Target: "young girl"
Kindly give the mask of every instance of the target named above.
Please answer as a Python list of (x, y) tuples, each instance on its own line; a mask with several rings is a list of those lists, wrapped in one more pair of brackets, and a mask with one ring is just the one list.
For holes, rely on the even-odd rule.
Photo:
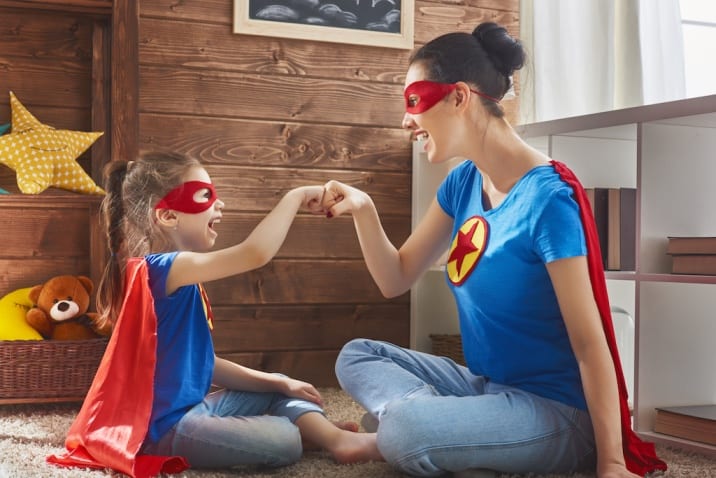
[[(86, 401), (65, 442), (70, 453), (64, 457), (50, 457), (51, 463), (113, 468), (133, 476), (149, 476), (161, 472), (176, 472), (189, 465), (198, 468), (223, 468), (238, 465), (287, 465), (299, 459), (306, 444), (328, 450), (339, 464), (381, 459), (372, 433), (355, 433), (355, 424), (333, 424), (322, 414), (320, 393), (310, 384), (280, 375), (250, 369), (215, 356), (211, 336), (211, 311), (201, 283), (263, 267), (278, 251), (299, 208), (304, 207), (315, 213), (326, 213), (321, 207), (322, 186), (302, 187), (289, 191), (242, 243), (225, 249), (209, 252), (215, 242), (224, 204), (218, 197), (208, 173), (197, 160), (182, 154), (148, 154), (133, 162), (109, 163), (103, 211), (111, 257), (99, 287), (97, 306), (103, 317), (115, 324), (112, 339)], [(208, 394), (211, 384), (222, 389)]]
[(366, 193), (339, 182), (327, 183), (324, 205), (332, 216), (351, 213), (370, 274), (384, 295), (391, 297), (405, 293), (424, 271), (449, 250), (445, 278), (456, 299), (467, 368), (447, 359), (371, 340), (349, 341), (338, 357), (336, 372), (342, 386), (367, 410), (378, 424), (378, 447), (388, 462), (412, 475), (434, 476), (478, 467), (511, 473), (568, 473), (585, 469), (595, 470), (600, 478), (634, 478), (667, 466), (655, 455), (654, 445), (641, 442), (631, 429), (624, 384), (616, 351), (604, 277), (593, 219), (582, 187), (565, 165), (551, 160), (522, 141), (504, 117), (501, 100), (511, 86), (512, 73), (525, 62), (522, 47), (502, 26), (484, 22), (472, 32), (447, 33), (425, 44), (412, 56), (405, 80), (403, 126), (422, 139), (429, 162), (440, 163), (457, 157), (468, 158), (446, 177), (421, 223), (399, 249), (388, 241), (373, 202)]

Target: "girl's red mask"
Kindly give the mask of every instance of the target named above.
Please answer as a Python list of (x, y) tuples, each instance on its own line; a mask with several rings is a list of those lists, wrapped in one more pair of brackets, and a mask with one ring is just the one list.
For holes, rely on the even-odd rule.
[[(193, 214), (202, 212), (212, 207), (218, 197), (213, 184), (200, 181), (188, 181), (169, 191), (156, 205), (154, 209), (170, 209), (185, 213)], [(208, 189), (210, 194), (206, 201), (197, 202), (194, 194), (203, 189)]]
[[(406, 106), (406, 111), (411, 114), (419, 114), (428, 110), (457, 88), (457, 84), (442, 83), (425, 80), (421, 80), (412, 83), (405, 88), (404, 95)], [(472, 89), (469, 90), (474, 93), (493, 102), (499, 102), (498, 99)]]

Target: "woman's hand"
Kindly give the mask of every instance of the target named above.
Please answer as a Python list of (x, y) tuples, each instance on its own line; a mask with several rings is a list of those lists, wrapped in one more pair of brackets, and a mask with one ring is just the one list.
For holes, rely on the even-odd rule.
[(322, 203), (323, 208), (327, 210), (327, 217), (339, 216), (346, 213), (353, 214), (360, 210), (367, 205), (372, 204), (372, 200), (368, 194), (358, 189), (336, 181), (332, 180), (326, 183), (324, 187), (325, 191)]
[(297, 398), (313, 402), (321, 406), (323, 405), (322, 398), (320, 394), (314, 386), (309, 383), (287, 377), (282, 382), (279, 391), (285, 395), (290, 397)]

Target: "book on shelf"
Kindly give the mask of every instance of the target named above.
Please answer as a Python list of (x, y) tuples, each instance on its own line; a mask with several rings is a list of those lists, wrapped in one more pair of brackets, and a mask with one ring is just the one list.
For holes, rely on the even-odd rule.
[(696, 405), (692, 406), (660, 407), (656, 408), (656, 413), (654, 431), (660, 433), (712, 445), (716, 445), (716, 405)]
[(606, 270), (635, 270), (636, 244), (636, 188), (585, 188), (586, 193), (592, 207), (603, 261), (603, 265)]
[(716, 254), (672, 254), (672, 273), (677, 274), (710, 275), (716, 275)]
[(716, 255), (716, 237), (712, 236), (669, 236), (667, 246), (667, 254), (709, 254)]

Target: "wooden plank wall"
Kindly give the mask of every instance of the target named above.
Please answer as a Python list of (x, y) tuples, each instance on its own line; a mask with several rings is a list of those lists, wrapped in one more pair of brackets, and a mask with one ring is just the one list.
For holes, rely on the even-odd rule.
[[(20, 101), (39, 121), (57, 128), (86, 131), (92, 131), (92, 61), (94, 18), (79, 14), (5, 7), (3, 2), (0, 6), (0, 124), (9, 123), (11, 119), (9, 92), (13, 91)], [(12, 195), (0, 195), (0, 296), (18, 288), (32, 286), (59, 274), (91, 274), (90, 253), (90, 225), (92, 211), (99, 199), (79, 194), (47, 191), (40, 196), (19, 194), (14, 171), (0, 164), (0, 187), (9, 191)], [(86, 153), (79, 162), (89, 171), (91, 155)]]
[[(227, 206), (219, 231), (218, 248), (240, 242), (288, 189), (305, 184), (321, 184), (332, 177), (368, 191), (374, 198), (391, 241), (400, 245), (409, 235), (411, 203), (411, 153), (408, 134), (399, 128), (403, 114), (402, 85), (409, 52), (404, 50), (232, 34), (232, 0), (141, 0), (139, 34), (139, 135), (140, 149), (171, 149), (193, 154), (204, 162)], [(382, 297), (366, 270), (350, 218), (327, 219), (300, 214), (277, 258), (263, 269), (206, 285), (217, 320), (215, 339), (218, 353), (250, 366), (284, 373), (321, 385), (336, 385), (333, 367), (339, 348), (352, 337), (369, 337), (409, 345), (409, 294), (388, 301)], [(517, 34), (519, 0), (418, 0), (415, 7), (415, 39), (417, 46), (440, 34), (458, 29), (469, 31), (485, 19), (501, 22)]]

